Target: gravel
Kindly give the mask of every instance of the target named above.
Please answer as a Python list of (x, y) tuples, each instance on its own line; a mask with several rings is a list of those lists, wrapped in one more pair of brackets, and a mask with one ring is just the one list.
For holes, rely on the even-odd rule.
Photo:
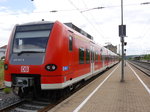
[(12, 93), (14, 92), (10, 92), (9, 94), (4, 93), (1, 89), (0, 92), (0, 110), (4, 108), (14, 104), (20, 101), (21, 99), (17, 96)]

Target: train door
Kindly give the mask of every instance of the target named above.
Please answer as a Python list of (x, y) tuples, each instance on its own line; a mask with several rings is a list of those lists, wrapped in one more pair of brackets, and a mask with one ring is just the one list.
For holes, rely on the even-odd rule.
[(102, 59), (101, 63), (102, 61), (102, 67), (106, 66), (105, 65), (105, 55), (103, 50), (101, 50), (101, 55)]
[(91, 67), (91, 72), (93, 75), (94, 71), (94, 47), (92, 45), (90, 49), (91, 55), (90, 61)]
[(105, 58), (103, 54), (102, 55), (102, 66), (103, 68), (105, 66), (104, 61), (105, 63)]
[(107, 50), (106, 59), (106, 65), (108, 68), (109, 62), (109, 55)]

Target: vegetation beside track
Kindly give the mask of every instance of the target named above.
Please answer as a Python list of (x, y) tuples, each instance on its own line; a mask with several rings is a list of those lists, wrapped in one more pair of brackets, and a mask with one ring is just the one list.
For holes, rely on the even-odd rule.
[(4, 86), (3, 85), (4, 77), (4, 66), (3, 68), (4, 63), (1, 59), (0, 62), (0, 87)]
[(143, 55), (139, 55), (127, 56), (127, 59), (132, 60), (140, 60), (150, 62), (150, 54), (147, 54)]
[(150, 60), (150, 54), (146, 54), (148, 55), (144, 55), (143, 60)]

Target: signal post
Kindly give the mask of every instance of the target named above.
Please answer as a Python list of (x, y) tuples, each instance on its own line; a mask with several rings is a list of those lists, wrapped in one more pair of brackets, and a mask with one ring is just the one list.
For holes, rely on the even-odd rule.
[(123, 0), (121, 0), (121, 25), (119, 25), (119, 36), (121, 39), (120, 38), (122, 49), (122, 61), (121, 74), (121, 78), (120, 82), (124, 82), (124, 37), (126, 37), (126, 25), (123, 25)]

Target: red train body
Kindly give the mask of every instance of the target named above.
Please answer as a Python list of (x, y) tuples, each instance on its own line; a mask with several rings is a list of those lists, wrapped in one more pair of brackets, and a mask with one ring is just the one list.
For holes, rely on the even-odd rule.
[(108, 67), (112, 66), (118, 62), (118, 56), (112, 52), (105, 48), (101, 46), (96, 44), (92, 41), (91, 36), (82, 30), (78, 28), (71, 23), (63, 24), (57, 21), (53, 23), (47, 22), (29, 23), (15, 26), (10, 38), (8, 45), (5, 62), (4, 69), (5, 67), (5, 85), (9, 87), (21, 87), (25, 88), (35, 86), (43, 90), (53, 90), (62, 89), (72, 85), (80, 81), (88, 79), (93, 76), (104, 70)]

